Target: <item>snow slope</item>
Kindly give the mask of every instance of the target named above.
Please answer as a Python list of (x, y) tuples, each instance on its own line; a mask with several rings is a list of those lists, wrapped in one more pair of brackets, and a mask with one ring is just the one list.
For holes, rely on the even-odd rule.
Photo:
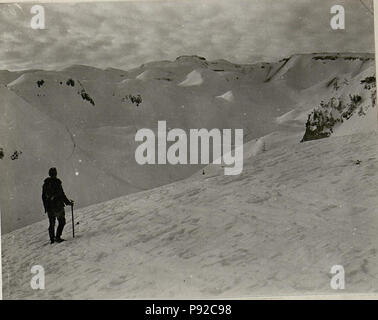
[[(150, 190), (133, 194), (77, 210), (77, 237), (72, 241), (70, 219), (64, 233), (67, 242), (55, 245), (47, 245), (47, 221), (42, 221), (2, 236), (3, 280), (3, 294), (5, 299), (147, 298), (220, 298), (249, 297), (261, 295), (336, 294), (330, 287), (332, 265), (342, 265), (345, 269), (346, 288), (342, 293), (377, 292), (378, 284), (377, 244), (378, 238), (378, 173), (378, 134), (371, 132), (293, 144), (290, 139), (279, 142), (279, 136), (269, 138), (278, 143), (264, 152), (252, 154), (246, 159), (243, 173), (239, 176), (209, 175), (196, 175), (185, 180)], [(34, 291), (30, 288), (30, 268), (36, 264), (44, 266), (46, 274), (46, 290)]]
[[(0, 162), (1, 179), (0, 194), (2, 217), (2, 230), (9, 231), (9, 226), (20, 226), (29, 224), (44, 218), (42, 206), (41, 195), (43, 180), (47, 176), (46, 169), (53, 166), (58, 168), (60, 176), (64, 177), (63, 185), (66, 189), (68, 196), (80, 195), (80, 205), (85, 206), (97, 202), (108, 200), (116, 195), (120, 196), (132, 192), (143, 190), (134, 184), (130, 185), (127, 180), (111, 175), (106, 169), (101, 167), (88, 156), (85, 150), (79, 149), (68, 128), (43, 113), (3, 86), (1, 86), (0, 93), (3, 99), (0, 105), (0, 135), (5, 155)], [(22, 152), (17, 159), (12, 159), (13, 152)]]

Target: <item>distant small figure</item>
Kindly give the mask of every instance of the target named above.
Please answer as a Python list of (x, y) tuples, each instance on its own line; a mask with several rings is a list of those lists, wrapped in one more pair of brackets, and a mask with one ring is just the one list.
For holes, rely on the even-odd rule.
[(355, 163), (356, 165), (360, 165), (361, 164), (361, 160), (357, 160)]
[[(61, 180), (57, 178), (57, 168), (49, 168), (49, 177), (45, 179), (42, 189), (42, 199), (45, 211), (48, 215), (49, 221), (49, 230), (48, 228), (51, 244), (57, 242), (59, 243), (65, 240), (61, 238), (61, 236), (66, 223), (64, 206), (67, 205), (73, 206), (74, 202), (73, 200), (69, 200), (64, 193)], [(58, 225), (55, 237), (55, 222), (56, 218), (58, 221)]]

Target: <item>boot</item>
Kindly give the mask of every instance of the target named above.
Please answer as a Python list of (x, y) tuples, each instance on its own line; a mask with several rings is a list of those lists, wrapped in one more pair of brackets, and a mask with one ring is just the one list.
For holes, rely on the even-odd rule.
[(59, 237), (60, 238), (56, 237), (58, 238), (55, 238), (55, 240), (57, 243), (61, 243), (62, 242), (66, 240), (64, 239), (63, 239)]

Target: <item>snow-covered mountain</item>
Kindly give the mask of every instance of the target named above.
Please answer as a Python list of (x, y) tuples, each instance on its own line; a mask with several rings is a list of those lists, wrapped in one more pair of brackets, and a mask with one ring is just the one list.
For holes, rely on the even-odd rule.
[[(49, 167), (56, 166), (68, 196), (75, 198), (78, 208), (124, 195), (153, 188), (186, 178), (199, 171), (200, 166), (140, 166), (135, 162), (134, 153), (137, 145), (133, 138), (139, 128), (156, 129), (158, 120), (166, 120), (169, 128), (243, 128), (248, 152), (254, 155), (277, 144), (275, 137), (291, 137), (293, 143), (323, 136), (348, 134), (375, 129), (376, 123), (374, 57), (369, 54), (303, 54), (290, 57), (277, 62), (240, 65), (223, 60), (211, 61), (195, 56), (182, 56), (173, 61), (150, 62), (132, 70), (102, 69), (79, 65), (56, 71), (33, 70), (21, 72), (0, 71), (1, 96), (0, 111), (3, 116), (0, 121), (1, 150), (0, 171), (1, 184), (0, 195), (2, 214), (2, 231), (7, 232), (44, 218), (41, 200), (41, 185)], [(314, 113), (325, 114), (320, 124)], [(326, 119), (331, 114), (340, 121)]]

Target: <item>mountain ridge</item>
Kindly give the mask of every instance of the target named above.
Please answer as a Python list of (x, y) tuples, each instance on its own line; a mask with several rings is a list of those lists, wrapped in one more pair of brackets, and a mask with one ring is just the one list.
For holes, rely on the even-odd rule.
[(181, 59), (185, 59), (189, 58), (198, 59), (202, 61), (223, 62), (235, 65), (254, 65), (263, 63), (268, 64), (290, 59), (296, 56), (332, 56), (334, 55), (343, 57), (344, 56), (349, 56), (353, 55), (360, 56), (367, 56), (372, 59), (376, 58), (375, 57), (375, 53), (363, 52), (351, 52), (347, 51), (342, 53), (338, 52), (332, 52), (324, 51), (326, 52), (299, 53), (295, 53), (288, 56), (284, 58), (278, 58), (269, 60), (271, 61), (266, 60), (244, 63), (238, 63), (225, 59), (217, 58), (219, 59), (208, 60), (207, 58), (196, 55), (183, 55), (179, 56), (173, 60), (166, 60), (152, 61), (144, 63), (137, 67), (129, 68), (124, 68), (104, 67), (94, 66), (83, 64), (73, 64), (63, 67), (56, 69), (34, 69), (14, 70), (4, 69), (0, 70), (0, 72), (19, 73), (36, 72), (41, 71), (50, 72), (50, 71), (54, 72), (66, 71), (64, 70), (77, 67), (82, 68), (95, 69), (105, 71), (109, 71), (113, 70), (121, 72), (125, 72), (139, 68), (147, 65), (150, 63), (171, 63), (177, 61)]

